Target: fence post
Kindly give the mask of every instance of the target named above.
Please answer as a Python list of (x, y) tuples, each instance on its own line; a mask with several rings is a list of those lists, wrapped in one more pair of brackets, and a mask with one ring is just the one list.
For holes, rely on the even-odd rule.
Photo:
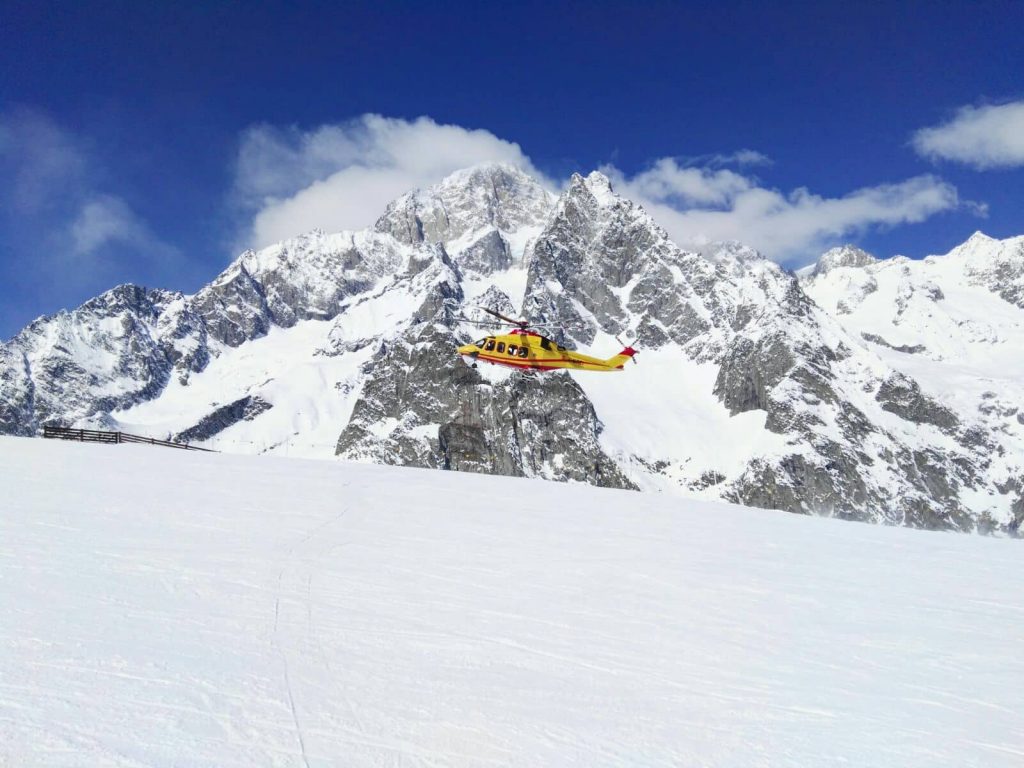
[(84, 429), (80, 428), (79, 431), (79, 441), (80, 441), (84, 442), (85, 438), (84, 437)]

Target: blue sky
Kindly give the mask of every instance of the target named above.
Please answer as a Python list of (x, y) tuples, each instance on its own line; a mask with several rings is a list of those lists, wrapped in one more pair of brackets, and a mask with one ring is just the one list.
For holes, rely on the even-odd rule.
[(37, 315), (70, 307), (122, 281), (192, 291), (210, 279), (242, 248), (314, 227), (364, 226), (402, 184), (428, 184), (454, 167), (484, 159), (516, 161), (558, 186), (574, 171), (606, 170), (621, 191), (639, 200), (681, 242), (735, 236), (792, 267), (828, 245), (852, 241), (880, 255), (943, 253), (979, 229), (999, 238), (1024, 233), (1024, 3), (1018, 3), (569, 3), (205, 3), (189, 9), (173, 3), (51, 3), (7, 2), (0, 37), (0, 336), (5, 339)]

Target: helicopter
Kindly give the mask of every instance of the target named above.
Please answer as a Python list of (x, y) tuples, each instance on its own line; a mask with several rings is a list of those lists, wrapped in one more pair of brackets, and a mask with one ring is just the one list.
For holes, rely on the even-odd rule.
[(512, 330), (506, 333), (487, 336), (477, 341), (459, 346), (457, 352), (473, 361), (474, 368), (479, 360), (512, 368), (542, 371), (564, 369), (594, 371), (611, 371), (622, 370), (624, 366), (637, 353), (631, 346), (625, 346), (621, 352), (607, 359), (602, 359), (583, 354), (559, 344), (537, 331), (551, 324), (534, 324), (524, 320), (515, 320), (485, 307), (479, 308), (495, 317), (495, 321), (481, 321), (460, 317), (460, 321), (479, 326), (501, 328), (512, 326)]

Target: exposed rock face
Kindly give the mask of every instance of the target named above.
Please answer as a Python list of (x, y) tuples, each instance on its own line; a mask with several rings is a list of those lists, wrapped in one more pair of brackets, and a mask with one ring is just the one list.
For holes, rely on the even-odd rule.
[(65, 425), (92, 413), (111, 410), (154, 397), (163, 389), (174, 366), (176, 338), (159, 336), (158, 320), (167, 308), (181, 298), (180, 294), (122, 285), (91, 300), (74, 311), (36, 320), (0, 348), (5, 364), (1, 375), (4, 385), (0, 397), (0, 413), (5, 430), (19, 434), (32, 434), (44, 424)]
[(861, 337), (865, 340), (896, 351), (908, 354), (919, 354), (927, 351), (925, 346), (920, 344), (910, 345), (894, 345), (890, 343), (882, 337), (876, 334), (862, 332)]
[(726, 498), (744, 504), (801, 513), (863, 519), (863, 508), (869, 500), (869, 493), (855, 465), (851, 465), (841, 450), (835, 450), (835, 458), (823, 463), (811, 461), (804, 455), (792, 454), (775, 463), (756, 459), (748, 468), (742, 482), (736, 484), (726, 493)]
[(26, 436), (35, 433), (37, 420), (35, 412), (35, 385), (32, 379), (30, 363), (24, 351), (13, 344), (0, 345), (0, 433)]
[(455, 173), (433, 188), (404, 195), (391, 204), (375, 226), (376, 231), (388, 233), (400, 241), (412, 244), (421, 242), (448, 243), (475, 232), (492, 228), (505, 232), (514, 232), (525, 226), (542, 226), (553, 201), (551, 196), (532, 178), (513, 166), (495, 164), (476, 167)]
[(424, 324), (412, 327), (400, 337), (383, 343), (363, 371), (368, 381), (338, 442), (337, 454), (344, 458), (393, 464), (589, 482), (598, 485), (623, 488), (634, 487), (599, 446), (600, 423), (589, 400), (572, 378), (566, 375), (545, 376), (516, 372), (503, 382), (491, 383), (456, 356), (441, 353), (458, 343), (450, 331), (438, 325)]
[(795, 362), (783, 337), (772, 335), (755, 341), (746, 336), (737, 336), (729, 346), (722, 361), (715, 384), (714, 392), (733, 415), (753, 410), (768, 410), (770, 405), (769, 391), (782, 382), (793, 367)]
[(918, 424), (931, 424), (948, 433), (953, 432), (959, 427), (959, 421), (953, 412), (923, 394), (917, 382), (904, 375), (895, 374), (883, 381), (876, 394), (876, 399), (886, 411), (896, 414), (906, 421)]
[(300, 320), (334, 318), (347, 298), (363, 293), (403, 268), (410, 252), (391, 238), (367, 233), (345, 233), (327, 236), (317, 232), (257, 252), (247, 251), (207, 287), (203, 288), (191, 301), (192, 310), (203, 319), (209, 335), (228, 346), (235, 347), (249, 340), (265, 335), (272, 326), (290, 327)]
[(517, 445), (526, 475), (579, 481), (601, 486), (620, 488), (636, 487), (603, 451), (598, 439), (603, 427), (592, 405), (582, 389), (568, 374), (556, 374), (545, 378), (531, 373), (515, 372), (503, 388), (496, 390), (494, 395), (499, 401), (506, 397), (512, 420), (504, 425), (506, 440)]
[[(1016, 533), (1024, 516), (1024, 366), (1010, 350), (1024, 349), (1024, 317), (1018, 285), (1024, 285), (1024, 238), (996, 242), (979, 234), (944, 258), (879, 260), (853, 247), (834, 248), (800, 279), (739, 243), (710, 244), (697, 254), (680, 249), (642, 208), (617, 195), (604, 175), (574, 176), (558, 197), (519, 170), (498, 164), (461, 171), (433, 188), (410, 193), (393, 202), (371, 231), (330, 235), (317, 232), (241, 256), (194, 296), (123, 285), (70, 312), (38, 320), (0, 348), (0, 432), (31, 435), (44, 423), (102, 425), (220, 446), (288, 447), (315, 455), (385, 463), (686, 492), (796, 512), (932, 528)], [(459, 343), (488, 333), (462, 321), (480, 306), (561, 325), (548, 335), (603, 356), (615, 352), (618, 335), (640, 349), (640, 365), (621, 374), (534, 374), (469, 368), (453, 351)]]
[(240, 261), (196, 296), (193, 303), (196, 312), (206, 320), (207, 334), (229, 347), (236, 347), (251, 339), (265, 335), (271, 326), (272, 317), (262, 288)]
[(659, 347), (671, 342), (686, 345), (693, 342), (692, 355), (712, 356), (722, 343), (722, 330), (730, 328), (742, 313), (742, 290), (727, 277), (728, 266), (714, 264), (697, 254), (682, 251), (640, 208), (614, 194), (607, 178), (596, 172), (585, 178), (575, 174), (548, 224), (533, 245), (523, 314), (537, 318), (558, 318), (565, 326), (566, 337), (584, 345), (592, 343), (599, 331), (615, 335), (629, 332), (640, 347)]
[(172, 366), (180, 383), (186, 384), (191, 373), (204, 370), (210, 359), (210, 340), (205, 319), (184, 296), (176, 296), (166, 306), (156, 321), (156, 337), (161, 340), (161, 348)]
[(406, 244), (443, 243), (461, 270), (485, 275), (510, 268), (514, 259), (521, 258), (530, 233), (539, 230), (547, 219), (556, 199), (541, 184), (513, 166), (492, 164), (457, 172), (429, 190), (411, 192), (394, 201), (375, 225), (376, 232), (385, 233)]
[(1022, 523), (1024, 523), (1024, 492), (1013, 502), (1012, 508), (1013, 518), (1008, 527), (1009, 532), (1015, 535), (1019, 535)]
[(176, 442), (187, 443), (203, 441), (215, 436), (240, 421), (250, 421), (271, 408), (271, 404), (256, 396), (246, 396), (226, 405), (217, 408), (195, 425), (173, 436), (172, 440)]

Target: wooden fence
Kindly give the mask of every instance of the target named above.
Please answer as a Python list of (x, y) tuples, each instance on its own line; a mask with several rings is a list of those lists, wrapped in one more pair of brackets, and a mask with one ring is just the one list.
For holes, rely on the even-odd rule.
[(125, 433), (60, 427), (54, 426), (43, 426), (43, 438), (58, 439), (111, 444), (134, 443), (208, 452), (216, 452), (211, 449), (180, 443)]

